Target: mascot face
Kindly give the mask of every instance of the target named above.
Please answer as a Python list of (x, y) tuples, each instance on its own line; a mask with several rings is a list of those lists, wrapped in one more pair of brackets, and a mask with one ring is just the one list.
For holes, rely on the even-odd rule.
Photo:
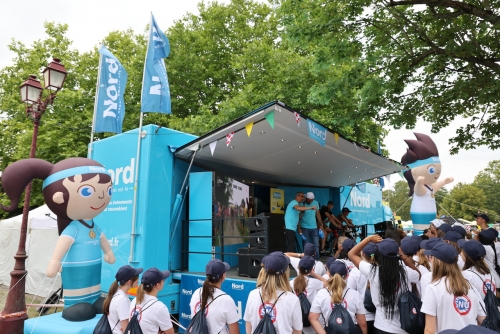
[(417, 180), (419, 176), (423, 176), (425, 179), (424, 183), (430, 185), (436, 182), (438, 179), (441, 173), (441, 163), (434, 163), (432, 164), (428, 164), (412, 168), (411, 171), (414, 180)]
[[(99, 183), (99, 174), (90, 179), (82, 182), (82, 175), (74, 175), (74, 182), (69, 180), (68, 178), (64, 179), (62, 183), (69, 193), (69, 197), (67, 205), (67, 216), (73, 220), (87, 219), (88, 220), (92, 219), (101, 213), (106, 208), (110, 201), (112, 192), (111, 181), (107, 183)], [(52, 198), (56, 203), (60, 204), (64, 203), (63, 192), (56, 192)]]

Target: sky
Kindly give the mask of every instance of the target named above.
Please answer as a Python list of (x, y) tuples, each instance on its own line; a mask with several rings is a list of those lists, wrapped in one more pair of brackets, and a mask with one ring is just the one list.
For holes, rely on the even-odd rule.
[[(48, 3), (32, 0), (10, 1), (8, 6), (2, 6), (2, 13), (0, 23), (0, 68), (10, 65), (15, 55), (8, 50), (8, 44), (14, 39), (30, 46), (33, 41), (44, 38), (43, 22), (47, 21), (68, 24), (68, 38), (73, 41), (73, 47), (82, 52), (89, 51), (98, 44), (110, 32), (116, 30), (124, 30), (130, 28), (137, 32), (143, 32), (150, 19), (150, 13), (153, 12), (157, 23), (164, 31), (187, 13), (198, 13), (197, 6), (199, 0), (102, 0), (98, 1), (94, 0), (81, 1), (73, 0), (54, 0)], [(459, 126), (464, 124), (468, 121), (461, 119), (455, 121), (448, 127), (436, 134), (431, 134), (431, 124), (419, 120), (414, 130), (391, 130), (384, 140), (390, 158), (399, 161), (406, 150), (407, 146), (403, 139), (415, 139), (412, 132), (420, 132), (430, 135), (436, 143), (439, 150), (443, 167), (442, 172), (442, 177), (454, 177), (455, 181), (447, 187), (450, 189), (459, 182), (471, 183), (475, 175), (486, 167), (489, 161), (500, 158), (500, 151), (493, 151), (483, 147), (468, 151), (462, 151), (455, 155), (450, 155), (448, 139), (452, 137)], [(401, 179), (399, 175), (395, 174), (390, 177), (390, 183), (393, 184)], [(229, 0), (219, 0), (219, 2), (229, 2)]]

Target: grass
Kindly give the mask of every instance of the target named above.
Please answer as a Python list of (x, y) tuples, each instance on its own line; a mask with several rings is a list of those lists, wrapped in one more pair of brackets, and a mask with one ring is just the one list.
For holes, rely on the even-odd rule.
[[(7, 293), (9, 289), (9, 287), (4, 285), (0, 285), (0, 311), (4, 309), (5, 304), (7, 297)], [(25, 300), (27, 304), (29, 303), (38, 304), (43, 302), (45, 298), (38, 296), (37, 295), (33, 301), (33, 299), (34, 295), (30, 294), (25, 294)], [(34, 318), (39, 316), (39, 312), (37, 311), (38, 307), (32, 307), (28, 308), (27, 306), (28, 310), (28, 317), (30, 318)], [(50, 308), (45, 315), (49, 314), (54, 313), (56, 309), (54, 308)], [(62, 309), (58, 309), (59, 312)]]

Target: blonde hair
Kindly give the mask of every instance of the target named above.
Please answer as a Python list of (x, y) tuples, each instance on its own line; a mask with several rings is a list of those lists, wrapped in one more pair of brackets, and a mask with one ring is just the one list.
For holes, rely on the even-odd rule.
[(447, 263), (440, 260), (434, 257), (433, 263), (432, 278), (432, 282), (436, 282), (444, 278), (445, 283), (447, 292), (455, 296), (462, 296), (467, 294), (471, 286), (467, 280), (463, 276), (461, 271), (456, 262), (452, 263)]
[(293, 285), (293, 289), (295, 293), (295, 294), (299, 295), (303, 293), (306, 289), (307, 285), (307, 280), (306, 282), (305, 276), (309, 273), (306, 273), (303, 269), (299, 267), (299, 273), (298, 275), (295, 279)]
[(261, 286), (266, 279), (267, 275), (267, 273), (264, 267), (262, 266), (260, 271), (259, 272), (257, 279), (256, 285), (257, 287)]
[(429, 270), (431, 270), (431, 266), (429, 261), (426, 255), (423, 254), (423, 253), (425, 249), (420, 249), (417, 253), (418, 259), (418, 263), (423, 266)]
[(289, 281), (289, 269), (287, 269), (285, 273), (279, 275), (271, 274), (266, 274), (265, 278), (261, 285), (261, 292), (263, 301), (266, 302), (274, 301), (278, 298), (276, 290), (281, 290), (285, 292), (291, 292), (291, 289)]
[(343, 278), (337, 273), (335, 273), (327, 282), (328, 286), (327, 288), (331, 293), (331, 302), (334, 304), (338, 304), (342, 302), (343, 292), (346, 286), (346, 284)]
[(143, 302), (145, 293), (150, 293), (153, 289), (155, 285), (152, 285), (148, 287), (143, 284), (140, 284), (137, 290), (136, 298), (136, 302), (137, 304), (141, 304)]

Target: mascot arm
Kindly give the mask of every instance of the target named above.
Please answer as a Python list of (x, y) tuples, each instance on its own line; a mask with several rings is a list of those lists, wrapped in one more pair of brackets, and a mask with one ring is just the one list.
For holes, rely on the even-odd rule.
[(67, 236), (59, 236), (52, 258), (47, 269), (47, 276), (50, 278), (55, 277), (58, 272), (60, 271), (61, 267), (61, 261), (63, 257), (67, 252), (70, 248), (75, 239)]
[(441, 189), (444, 185), (451, 183), (455, 180), (453, 179), (455, 178), (449, 177), (445, 179), (437, 182), (432, 185), (434, 193), (435, 193)]
[(418, 176), (414, 187), (414, 191), (415, 195), (420, 196), (424, 196), (426, 193), (427, 189), (426, 189), (424, 181), (425, 181), (425, 177), (421, 176)]
[(110, 264), (113, 264), (115, 261), (115, 257), (106, 237), (103, 232), (100, 237), (100, 242), (101, 248), (103, 251), (105, 255), (104, 257), (104, 261)]

